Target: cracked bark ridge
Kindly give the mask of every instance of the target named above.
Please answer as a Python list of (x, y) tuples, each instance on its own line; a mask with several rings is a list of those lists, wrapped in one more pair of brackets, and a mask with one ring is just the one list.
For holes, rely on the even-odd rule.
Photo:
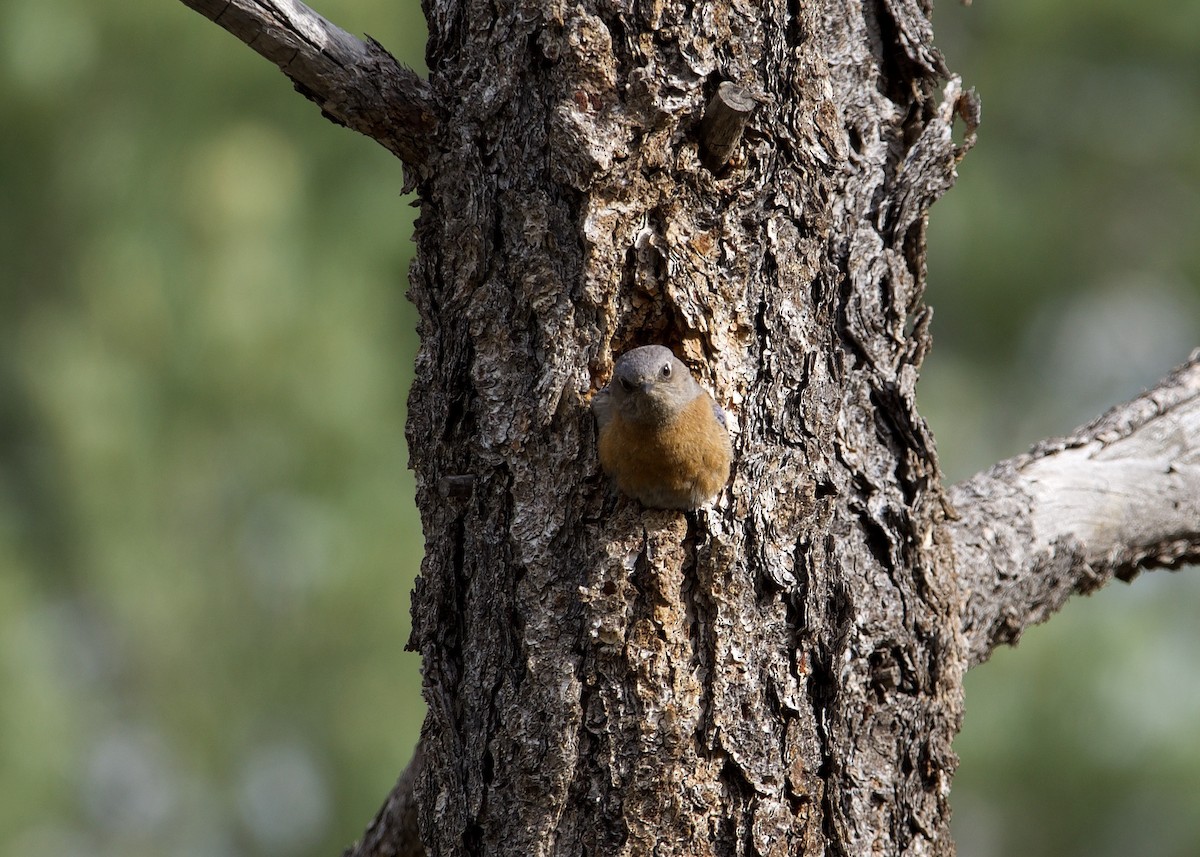
[(947, 532), (966, 597), (963, 621), (971, 663), (984, 662), (997, 645), (1015, 642), (1026, 628), (1046, 620), (1074, 593), (1090, 593), (1116, 577), (1129, 581), (1142, 568), (1175, 568), (1200, 559), (1200, 365), (1200, 350), (1153, 389), (1063, 438), (1044, 441), (1025, 454), (1003, 462), (951, 489), (948, 496), (958, 518), (948, 523)]
[(301, 94), (318, 105), (328, 118), (378, 141), (413, 168), (423, 161), (438, 127), (428, 85), (371, 38), (364, 41), (339, 28), (297, 0), (181, 0), (186, 5), (218, 24), (280, 68)]

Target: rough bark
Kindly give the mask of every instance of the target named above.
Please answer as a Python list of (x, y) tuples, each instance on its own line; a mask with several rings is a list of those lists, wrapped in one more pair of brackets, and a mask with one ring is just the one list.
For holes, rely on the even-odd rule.
[[(956, 584), (933, 532), (942, 508), (933, 444), (912, 403), (918, 366), (928, 343), (922, 298), (925, 209), (951, 184), (957, 155), (950, 127), (964, 100), (957, 83), (934, 87), (942, 62), (928, 40), (927, 11), (912, 3), (692, 7), (674, 2), (626, 12), (605, 4), (525, 6), (431, 2), (430, 79), (454, 144), (429, 161), (411, 290), (421, 317), (417, 380), (410, 401), (409, 438), (428, 555), (414, 595), (414, 646), (422, 652), (429, 712), (424, 735), (427, 762), (418, 783), (422, 835), (430, 854), (950, 854), (947, 799), (964, 664)], [(732, 486), (713, 508), (692, 516), (649, 511), (611, 494), (597, 469), (587, 395), (603, 384), (615, 353), (649, 341), (672, 345), (735, 415), (737, 460)], [(697, 134), (706, 105), (724, 80), (767, 96), (744, 133), (742, 151), (716, 176), (701, 163)], [(436, 488), (449, 475), (474, 476), (472, 496), (452, 502)]]
[(956, 567), (965, 592), (964, 628), (972, 664), (985, 660), (996, 645), (1015, 642), (1026, 628), (1046, 620), (1074, 593), (1090, 593), (1116, 577), (1129, 581), (1141, 568), (1176, 567), (1200, 559), (1200, 363), (1200, 352), (1150, 391), (1064, 438), (1044, 441), (1028, 453), (1003, 462), (950, 490), (950, 499), (958, 515), (949, 527)]
[[(419, 754), (354, 855), (415, 854), (414, 814), (427, 854), (950, 855), (948, 796), (964, 669), (1078, 592), (1136, 567), (1196, 557), (1196, 361), (1150, 394), (1065, 440), (1050, 442), (943, 495), (933, 442), (913, 403), (918, 369), (930, 342), (924, 304), (924, 220), (974, 136), (979, 104), (943, 69), (923, 0), (794, 4), (573, 4), (428, 0), (430, 84), (369, 63), (351, 36), (311, 24), (315, 13), (295, 2), (187, 1), (272, 58), (333, 116), (374, 136), (407, 161), (422, 205), (410, 285), (422, 336), (407, 428), (427, 551), (414, 594), (412, 646), (421, 652), (428, 712)], [(651, 511), (612, 493), (598, 470), (588, 396), (605, 382), (615, 354), (650, 341), (673, 346), (731, 414), (736, 452), (732, 483), (712, 506), (693, 514)], [(734, 97), (730, 116), (705, 122), (705, 109), (727, 81), (753, 96), (757, 109)], [(951, 139), (956, 116), (967, 126), (963, 148)], [(1141, 491), (1132, 475), (1170, 489)], [(1110, 504), (1113, 479), (1130, 488)]]

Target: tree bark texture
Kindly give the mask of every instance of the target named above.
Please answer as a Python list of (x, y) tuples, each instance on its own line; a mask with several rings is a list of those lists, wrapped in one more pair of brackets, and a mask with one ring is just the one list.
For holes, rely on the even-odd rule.
[[(417, 795), (428, 854), (621, 855), (950, 854), (948, 794), (966, 658), (948, 549), (934, 536), (944, 508), (932, 440), (912, 401), (930, 317), (922, 305), (925, 211), (955, 178), (954, 113), (972, 107), (930, 43), (929, 9), (915, 2), (785, 4), (491, 4), (438, 0), (427, 4), (432, 92), (446, 110), (439, 150), (425, 160), (412, 288), (422, 336), (407, 432), (428, 545), (414, 597), (412, 645), (422, 653), (428, 709)], [(651, 511), (613, 494), (598, 470), (588, 396), (606, 382), (615, 354), (648, 342), (671, 345), (733, 415), (736, 462), (730, 487), (712, 507), (694, 514)], [(741, 148), (717, 174), (703, 165), (699, 139), (705, 107), (726, 80), (756, 94), (762, 102), (744, 130)], [(459, 476), (473, 487), (468, 497), (438, 489)]]

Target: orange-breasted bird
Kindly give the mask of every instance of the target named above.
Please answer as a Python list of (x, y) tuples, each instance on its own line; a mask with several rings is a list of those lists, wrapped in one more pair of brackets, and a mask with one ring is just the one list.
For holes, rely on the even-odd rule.
[(615, 482), (618, 489), (649, 507), (672, 509), (695, 509), (720, 492), (729, 479), (732, 451), (725, 413), (687, 368), (667, 347), (653, 345), (634, 348), (617, 359), (611, 381), (593, 397), (592, 406), (599, 428), (599, 459), (604, 470)]

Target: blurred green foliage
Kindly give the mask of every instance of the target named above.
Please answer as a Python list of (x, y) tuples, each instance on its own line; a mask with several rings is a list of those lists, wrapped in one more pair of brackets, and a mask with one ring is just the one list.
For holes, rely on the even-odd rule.
[[(264, 60), (175, 0), (0, 0), (0, 148), (0, 687), (0, 853), (76, 855), (332, 855), (361, 832), (407, 759), (423, 714), (415, 656), (405, 653), (409, 591), (423, 550), (403, 444), (404, 398), (411, 376), (415, 319), (403, 296), (411, 223), (397, 162), (374, 143), (328, 123)], [(932, 211), (929, 298), (938, 313), (920, 396), (950, 478), (959, 478), (1048, 434), (1063, 432), (1155, 380), (1196, 344), (1200, 318), (1200, 97), (1200, 5), (1168, 0), (1135, 4), (1073, 0), (979, 0), (973, 8), (940, 4), (934, 21), (951, 67), (983, 96), (984, 124), (955, 189)], [(1200, 641), (1195, 575), (1159, 573), (1081, 601), (969, 676), (961, 769), (955, 782), (956, 830), (963, 857), (1200, 854), (1200, 676), (1190, 664)], [(419, 68), (424, 30), (416, 2), (320, 0), (320, 11), (351, 31), (368, 33)]]

